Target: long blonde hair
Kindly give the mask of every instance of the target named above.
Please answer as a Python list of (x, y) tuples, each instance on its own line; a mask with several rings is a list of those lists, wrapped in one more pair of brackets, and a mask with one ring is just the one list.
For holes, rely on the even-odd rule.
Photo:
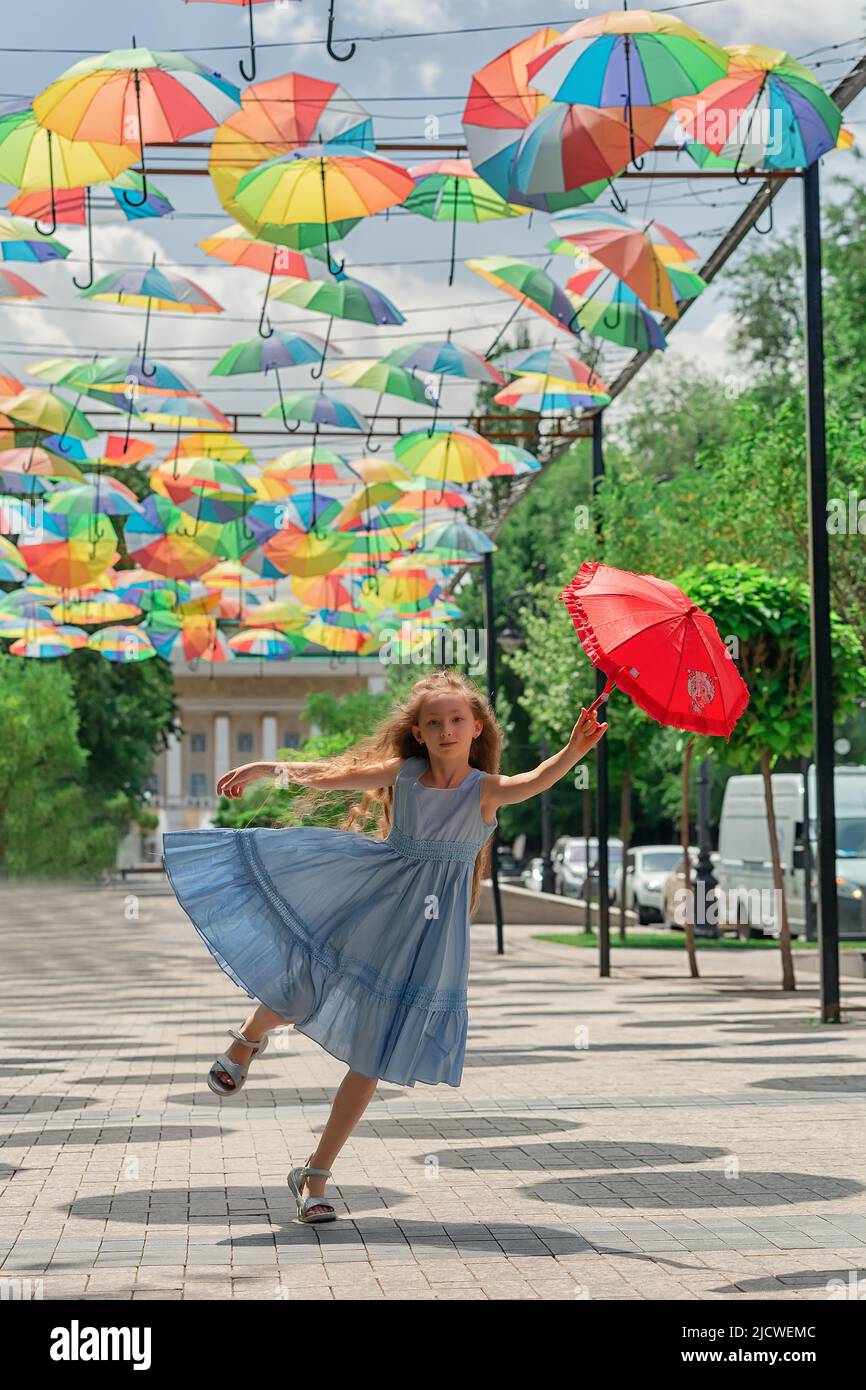
[[(503, 739), (503, 734), (485, 693), (468, 677), (456, 670), (438, 670), (415, 681), (408, 695), (380, 722), (372, 733), (341, 754), (317, 760), (315, 765), (325, 772), (337, 774), (356, 771), (395, 757), (427, 756), (411, 731), (413, 724), (419, 724), (423, 705), (427, 698), (452, 690), (465, 697), (471, 708), (473, 717), (482, 723), (482, 730), (472, 741), (469, 757), (470, 766), (492, 773), (498, 771)], [(394, 794), (393, 785), (359, 792), (337, 827), (365, 834), (370, 823), (380, 832), (378, 838), (384, 839), (391, 829)], [(293, 823), (321, 807), (335, 792), (309, 784), (294, 798), (290, 812), (275, 824)], [(477, 855), (473, 873), (470, 914), (476, 911), (482, 877), (490, 871), (491, 835)]]

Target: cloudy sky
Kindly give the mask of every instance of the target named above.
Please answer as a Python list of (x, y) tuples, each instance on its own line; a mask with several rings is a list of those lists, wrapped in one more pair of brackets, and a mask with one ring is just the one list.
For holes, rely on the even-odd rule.
[[(350, 62), (335, 63), (324, 46), (329, 0), (277, 0), (255, 6), (259, 82), (292, 70), (338, 81), (370, 111), (379, 140), (461, 140), (461, 116), (472, 73), (529, 32), (526, 0), (336, 0), (336, 35), (340, 51), (354, 37), (358, 48)], [(275, 397), (250, 377), (208, 378), (208, 370), (230, 344), (254, 334), (265, 278), (252, 271), (231, 269), (205, 256), (196, 243), (229, 223), (208, 177), (166, 176), (153, 179), (175, 203), (175, 216), (140, 224), (102, 213), (94, 232), (98, 274), (151, 260), (191, 277), (225, 306), (222, 315), (154, 315), (151, 352), (181, 368), (223, 410), (259, 411)], [(90, 0), (72, 5), (56, 0), (4, 6), (0, 100), (32, 98), (82, 56), (132, 44), (159, 49), (180, 49), (239, 83), (238, 59), (246, 57), (247, 11), (206, 0)], [(404, 213), (363, 222), (343, 244), (348, 270), (383, 290), (406, 315), (406, 325), (380, 333), (359, 324), (338, 322), (333, 335), (348, 356), (373, 356), (412, 339), (442, 338), (450, 327), (462, 344), (484, 352), (515, 307), (459, 261), (453, 287), (447, 287), (450, 227)], [(47, 296), (33, 307), (2, 303), (0, 364), (21, 376), (42, 356), (136, 350), (144, 314), (80, 298), (70, 278), (83, 275), (84, 232), (63, 227), (60, 236), (74, 251), (68, 262), (22, 270)], [(763, 0), (708, 0), (671, 9), (720, 44), (756, 42), (786, 50), (812, 67), (831, 91), (866, 44), (866, 8), (857, 0)], [(737, 185), (682, 181), (622, 183), (630, 213), (653, 215), (689, 239), (704, 259), (750, 195)], [(738, 369), (730, 349), (730, 309), (724, 286), (709, 289), (675, 331), (659, 370), (683, 370), (691, 361), (723, 377)], [(506, 252), (541, 263), (550, 231), (546, 216), (459, 227), (458, 258)], [(546, 8), (534, 3), (532, 28), (547, 24), (560, 30), (596, 11), (596, 6), (557, 0)], [(792, 183), (776, 200), (776, 228), (785, 229), (799, 223), (799, 189)], [(822, 164), (824, 195), (832, 197), (834, 175), (857, 170), (852, 156), (837, 151)], [(277, 304), (273, 322), (324, 331), (326, 320)], [(846, 113), (845, 122), (864, 148), (866, 101), (861, 97)], [(472, 397), (458, 383), (446, 387), (445, 409), (465, 411)], [(624, 355), (605, 347), (599, 370), (612, 377)], [(308, 368), (285, 374), (286, 389), (309, 389)], [(345, 398), (370, 413), (376, 396), (351, 390)], [(552, 330), (536, 316), (533, 331), (539, 341), (550, 342)], [(176, 155), (162, 150), (149, 154), (150, 164), (164, 166)], [(278, 438), (257, 451), (264, 457), (287, 446)], [(556, 274), (562, 284), (570, 262), (557, 257)], [(204, 151), (182, 159), (204, 165)], [(16, 191), (0, 184), (4, 203)], [(356, 439), (345, 451), (358, 454), (362, 442)], [(401, 162), (423, 162), (423, 151)]]

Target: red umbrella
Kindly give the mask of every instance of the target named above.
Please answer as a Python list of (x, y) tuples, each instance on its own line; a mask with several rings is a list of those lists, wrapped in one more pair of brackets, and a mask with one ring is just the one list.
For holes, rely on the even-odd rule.
[(584, 562), (575, 578), (561, 592), (579, 637), (591, 661), (608, 675), (605, 690), (589, 709), (595, 709), (615, 684), (633, 699), (637, 705), (659, 723), (701, 734), (730, 736), (750, 696), (711, 618), (676, 586), (653, 575), (638, 575), (595, 562)]

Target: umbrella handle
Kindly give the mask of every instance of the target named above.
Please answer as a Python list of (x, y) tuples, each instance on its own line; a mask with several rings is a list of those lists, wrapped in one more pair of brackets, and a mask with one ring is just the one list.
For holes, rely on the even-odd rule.
[(246, 0), (249, 10), (249, 27), (250, 35), (249, 39), (250, 51), (250, 56), (252, 71), (248, 74), (245, 69), (243, 61), (239, 61), (239, 69), (241, 74), (247, 82), (252, 83), (255, 79), (257, 70), (255, 45), (253, 11), (253, 0)]
[(79, 282), (77, 277), (73, 276), (73, 284), (81, 291), (91, 288), (94, 283), (94, 271), (91, 202), (91, 186), (87, 185), (85, 189), (85, 200), (88, 236), (89, 279), (84, 283)]
[(311, 378), (317, 380), (321, 378), (324, 372), (325, 360), (330, 340), (331, 332), (333, 324), (333, 314), (329, 319), (326, 336), (322, 350), (321, 359), (317, 369), (311, 369)]
[(349, 61), (354, 55), (357, 45), (352, 41), (348, 52), (341, 55), (336, 52), (333, 46), (333, 35), (335, 19), (334, 14), (334, 0), (330, 0), (327, 37), (326, 42), (326, 47), (329, 54), (335, 61), (342, 62)]
[[(142, 175), (142, 195), (140, 199), (134, 201), (130, 198), (128, 190), (123, 190), (123, 198), (127, 207), (134, 208), (144, 207), (148, 199), (147, 176), (144, 152), (143, 130), (141, 118), (140, 91), (140, 84), (139, 71), (137, 67), (133, 69), (137, 117), (138, 141), (141, 155)], [(133, 47), (136, 42), (133, 38)]]
[(608, 699), (614, 685), (614, 678), (609, 676), (602, 693), (598, 695), (596, 699), (588, 708), (586, 712), (591, 713), (595, 711), (600, 705), (600, 704)]
[(51, 136), (52, 132), (48, 130), (48, 154), (51, 201), (51, 215), (52, 219), (50, 228), (46, 231), (40, 227), (38, 218), (34, 220), (34, 228), (42, 235), (53, 236), (57, 229), (57, 223), (52, 150)]
[[(272, 280), (276, 260), (277, 248), (275, 244), (268, 276), (264, 292), (262, 306), (258, 326), (258, 333), (261, 338), (266, 339), (273, 336), (273, 330), (269, 319), (267, 331), (264, 331), (264, 327), (268, 297)], [(242, 68), (242, 62), (239, 66)], [(252, 8), (250, 12), (252, 16)]]

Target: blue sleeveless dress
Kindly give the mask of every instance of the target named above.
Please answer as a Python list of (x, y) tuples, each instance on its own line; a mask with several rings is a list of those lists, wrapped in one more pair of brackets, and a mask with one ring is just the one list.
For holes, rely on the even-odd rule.
[(475, 860), (499, 820), (483, 821), (479, 794), (487, 773), (474, 767), (458, 788), (423, 787), (418, 780), (430, 766), (425, 756), (404, 761), (395, 779), (391, 831), (384, 840), (332, 827), (216, 828), (168, 832), (163, 835), (163, 865), (174, 893), (221, 968), (242, 988), (358, 1073), (398, 1084), (460, 1084), (466, 1050), (471, 888)]

